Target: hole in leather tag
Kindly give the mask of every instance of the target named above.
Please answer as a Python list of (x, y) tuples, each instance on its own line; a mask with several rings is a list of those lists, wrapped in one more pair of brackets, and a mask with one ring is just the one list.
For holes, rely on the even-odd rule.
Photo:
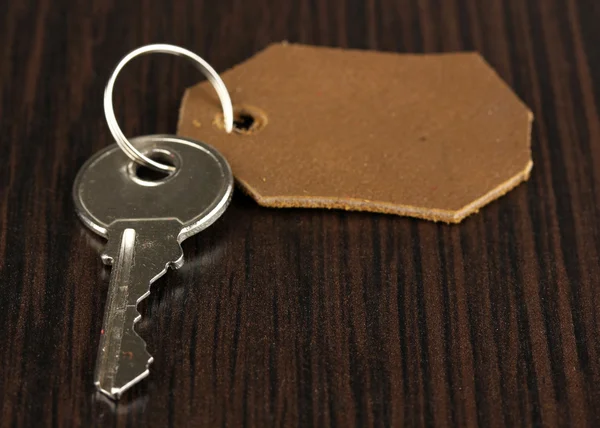
[[(237, 133), (223, 133), (222, 117), (218, 113), (218, 101), (206, 81), (187, 90), (181, 105), (178, 131), (180, 135), (209, 142), (225, 155), (240, 186), (263, 206), (281, 207), (331, 208), (396, 214), (447, 222), (457, 222), (504, 194), (529, 177), (532, 166), (530, 146), (532, 113), (478, 53), (414, 55), (352, 50), (280, 43), (273, 45), (221, 75), (239, 112), (236, 118)], [(247, 106), (260, 106), (259, 112), (268, 112), (268, 117), (257, 115)], [(210, 122), (216, 126), (198, 126)]]
[[(257, 107), (246, 105), (242, 105), (240, 106), (234, 105), (234, 116), (233, 131), (239, 134), (246, 135), (252, 135), (261, 131), (268, 123), (268, 119), (266, 113)], [(221, 131), (225, 131), (223, 113), (217, 113), (212, 123)]]

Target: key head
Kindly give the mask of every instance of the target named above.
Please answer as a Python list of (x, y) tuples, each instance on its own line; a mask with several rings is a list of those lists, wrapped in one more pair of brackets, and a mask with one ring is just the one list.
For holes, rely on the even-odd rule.
[(80, 217), (87, 226), (106, 238), (111, 225), (118, 221), (155, 220), (177, 220), (181, 225), (179, 242), (211, 225), (227, 209), (233, 190), (233, 179), (230, 167), (224, 157), (209, 145), (196, 141), (170, 135), (152, 135), (134, 138), (130, 141), (147, 156), (158, 155), (160, 161), (169, 160), (177, 169), (171, 175), (155, 180), (141, 176), (139, 166), (129, 159), (115, 143), (92, 156), (81, 168), (74, 183), (73, 194), (76, 209)]

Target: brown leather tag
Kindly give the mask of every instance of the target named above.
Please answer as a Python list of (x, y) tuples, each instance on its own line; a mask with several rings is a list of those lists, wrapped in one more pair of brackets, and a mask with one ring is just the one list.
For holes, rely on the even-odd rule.
[(532, 167), (530, 144), (532, 113), (477, 53), (411, 55), (305, 46), (284, 43), (273, 45), (222, 75), (236, 108), (238, 133), (224, 133), (218, 100), (207, 81), (186, 90), (182, 103), (177, 133), (212, 144), (226, 156), (240, 185), (261, 205), (271, 207), (335, 208), (397, 214), (447, 222), (458, 222), (528, 178)]

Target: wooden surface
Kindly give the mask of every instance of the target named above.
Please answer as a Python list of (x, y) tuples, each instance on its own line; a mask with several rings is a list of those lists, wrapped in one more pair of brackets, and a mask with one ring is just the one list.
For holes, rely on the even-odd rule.
[[(0, 421), (2, 427), (74, 426), (248, 426), (482, 426), (600, 426), (600, 228), (600, 127), (597, 108), (600, 100), (599, 9), (595, 0), (528, 0), (234, 1), (130, 1), (7, 0), (0, 2)], [(303, 43), (404, 52), (479, 50), (535, 113), (532, 179), (456, 227), (390, 216), (335, 211), (262, 209), (238, 191), (231, 207), (219, 223), (183, 244), (188, 263), (179, 271), (167, 273), (141, 307), (143, 318), (139, 329), (155, 359), (148, 379), (132, 389), (116, 407), (95, 394), (92, 378), (109, 275), (99, 257), (103, 242), (83, 227), (75, 216), (70, 191), (77, 170), (92, 153), (112, 142), (101, 110), (103, 88), (114, 65), (127, 51), (146, 43), (165, 40), (201, 53), (219, 72), (245, 59), (269, 43), (285, 39)], [(134, 62), (117, 84), (116, 110), (127, 135), (174, 131), (181, 91), (199, 79), (196, 69), (174, 59), (155, 57)]]

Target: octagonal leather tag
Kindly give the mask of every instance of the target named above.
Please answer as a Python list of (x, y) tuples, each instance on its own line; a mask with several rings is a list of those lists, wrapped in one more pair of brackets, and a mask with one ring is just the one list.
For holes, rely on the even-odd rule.
[(218, 99), (207, 81), (186, 90), (181, 106), (178, 133), (213, 145), (225, 155), (239, 184), (262, 206), (332, 208), (396, 214), (446, 222), (458, 222), (527, 179), (532, 167), (530, 144), (532, 113), (477, 53), (413, 55), (306, 46), (282, 43), (273, 45), (222, 75), (235, 107), (237, 132), (225, 134)]

